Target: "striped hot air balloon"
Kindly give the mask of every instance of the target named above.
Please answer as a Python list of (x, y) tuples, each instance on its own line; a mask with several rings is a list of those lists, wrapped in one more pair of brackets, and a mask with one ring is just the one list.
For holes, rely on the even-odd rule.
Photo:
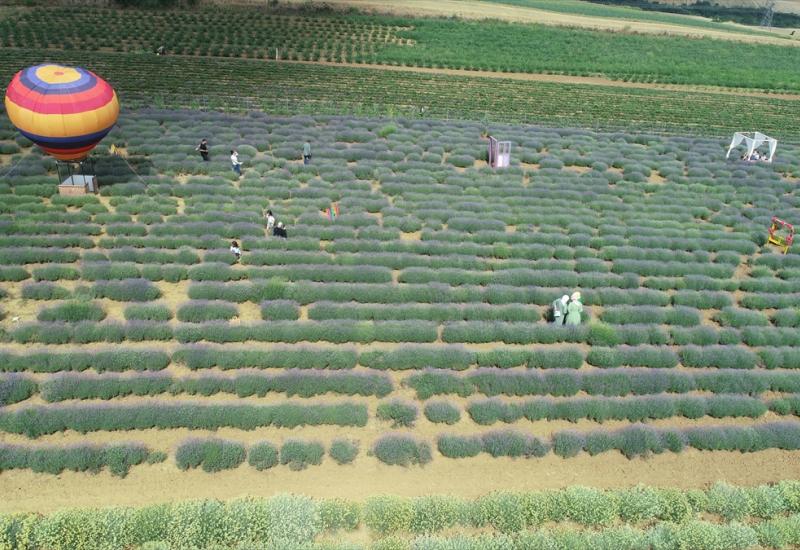
[(26, 68), (15, 75), (7, 89), (5, 99), (5, 109), (12, 123), (22, 134), (56, 159), (70, 161), (82, 160), (111, 129), (116, 121), (119, 113), (119, 103), (116, 93), (108, 83), (90, 71), (77, 67), (68, 67), (52, 64), (43, 64)]

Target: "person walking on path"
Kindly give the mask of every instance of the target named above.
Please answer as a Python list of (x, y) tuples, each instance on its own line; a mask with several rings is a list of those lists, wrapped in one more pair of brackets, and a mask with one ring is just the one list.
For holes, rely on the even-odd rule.
[(209, 152), (207, 140), (203, 138), (198, 145), (195, 150), (199, 152), (204, 162), (205, 161), (209, 161)]
[(555, 300), (552, 304), (553, 312), (553, 323), (559, 325), (563, 325), (567, 314), (567, 306), (569, 299), (568, 295), (564, 295), (559, 299)]
[(237, 150), (231, 150), (231, 162), (233, 171), (239, 176), (241, 176), (241, 167), (242, 163), (239, 161), (238, 154)]
[(579, 325), (581, 322), (581, 315), (583, 311), (583, 307), (580, 300), (581, 298), (580, 292), (574, 292), (568, 305), (567, 306), (567, 312), (565, 324), (570, 325)]
[(306, 165), (310, 164), (311, 156), (311, 147), (310, 142), (306, 141), (303, 146), (303, 159), (304, 165)]

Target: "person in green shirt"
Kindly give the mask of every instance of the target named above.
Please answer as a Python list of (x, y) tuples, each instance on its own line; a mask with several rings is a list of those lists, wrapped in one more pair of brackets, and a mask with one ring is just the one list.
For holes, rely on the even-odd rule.
[(552, 304), (553, 312), (553, 323), (559, 325), (563, 325), (567, 312), (567, 305), (569, 298), (567, 295), (563, 295), (560, 299), (555, 300)]
[(311, 147), (310, 142), (306, 141), (303, 146), (303, 159), (304, 165), (308, 165), (310, 163), (311, 157)]
[(567, 307), (567, 312), (565, 324), (570, 325), (579, 325), (581, 322), (581, 315), (583, 311), (583, 307), (580, 301), (581, 296), (579, 292), (572, 293), (571, 299)]

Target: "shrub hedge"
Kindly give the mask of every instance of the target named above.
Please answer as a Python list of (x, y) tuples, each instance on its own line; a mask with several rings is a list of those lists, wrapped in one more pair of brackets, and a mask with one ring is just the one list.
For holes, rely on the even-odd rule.
[(17, 408), (12, 411), (0, 411), (0, 430), (10, 433), (23, 434), (33, 438), (70, 429), (83, 433), (95, 431), (110, 431), (158, 428), (216, 429), (222, 427), (232, 427), (249, 430), (264, 426), (287, 427), (312, 425), (365, 426), (367, 421), (367, 410), (365, 404), (341, 403), (330, 405), (303, 405), (288, 403), (276, 405), (204, 404), (197, 403), (151, 402), (145, 405), (138, 404), (132, 405), (107, 404), (95, 405), (54, 405)]
[(83, 371), (91, 368), (99, 372), (111, 371), (116, 372), (129, 370), (146, 371), (155, 371), (164, 369), (170, 362), (170, 356), (166, 353), (161, 351), (123, 348), (112, 350), (101, 349), (93, 352), (54, 352), (34, 349), (24, 355), (17, 355), (5, 352), (0, 352), (0, 369), (4, 371), (26, 371), (50, 373), (65, 371)]
[(202, 439), (191, 438), (183, 441), (177, 448), (175, 457), (177, 466), (182, 470), (201, 467), (205, 471), (210, 473), (238, 467), (245, 460), (246, 454), (245, 447), (241, 443), (216, 438)]
[[(152, 454), (144, 445), (126, 443), (109, 445), (77, 444), (66, 446), (29, 446), (0, 443), (0, 472), (15, 469), (30, 469), (38, 473), (61, 474), (64, 470), (97, 473), (106, 466), (112, 474), (119, 477), (125, 477), (132, 466), (141, 464), (151, 458)], [(0, 537), (6, 535), (0, 529)]]
[[(719, 483), (706, 490), (685, 492), (675, 489), (638, 486), (629, 489), (603, 490), (581, 487), (539, 492), (495, 492), (471, 500), (445, 496), (404, 497), (384, 495), (369, 497), (363, 504), (338, 499), (318, 500), (296, 495), (238, 499), (226, 502), (214, 501), (181, 502), (138, 508), (77, 509), (57, 511), (48, 515), (20, 513), (0, 516), (0, 538), (8, 547), (31, 548), (41, 545), (57, 550), (106, 547), (110, 539), (125, 547), (137, 547), (158, 539), (170, 547), (229, 547), (247, 540), (257, 544), (281, 540), (281, 546), (314, 550), (353, 550), (362, 546), (309, 545), (321, 533), (338, 529), (357, 530), (362, 524), (377, 539), (369, 548), (452, 550), (560, 548), (587, 550), (599, 548), (749, 548), (757, 545), (778, 548), (800, 544), (799, 486), (797, 481), (783, 481), (776, 484), (744, 488)], [(432, 534), (460, 527), (486, 530), (481, 534), (439, 537)], [(739, 518), (728, 524), (697, 520), (709, 513), (724, 518)], [(610, 527), (616, 520), (633, 523), (646, 522), (644, 531), (625, 524)], [(404, 537), (412, 533), (422, 536), (409, 540)], [(744, 518), (762, 518), (743, 523)]]

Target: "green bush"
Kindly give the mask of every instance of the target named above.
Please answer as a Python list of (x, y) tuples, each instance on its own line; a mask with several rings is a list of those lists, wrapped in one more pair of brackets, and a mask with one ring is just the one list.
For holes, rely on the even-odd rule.
[(274, 300), (261, 303), (261, 311), (262, 319), (267, 320), (297, 320), (301, 314), (297, 302), (286, 300)]
[(67, 289), (49, 282), (43, 282), (39, 283), (33, 283), (25, 284), (21, 290), (21, 296), (23, 299), (44, 300), (59, 300), (68, 298), (71, 294)]
[(442, 455), (449, 458), (467, 458), (476, 456), (483, 451), (483, 444), (481, 439), (477, 436), (461, 436), (444, 434), (437, 437), (437, 448)]
[(412, 502), (408, 498), (386, 495), (368, 497), (364, 505), (364, 522), (368, 529), (383, 536), (395, 533), (404, 533), (409, 531), (414, 517), (414, 510)]
[(35, 381), (23, 376), (12, 375), (0, 376), (0, 407), (23, 401), (29, 398), (37, 391), (38, 387)]
[(34, 268), (31, 272), (33, 278), (37, 281), (76, 280), (80, 278), (80, 274), (78, 270), (70, 266), (69, 266), (55, 264), (38, 268)]
[(287, 465), (293, 470), (300, 470), (304, 469), (310, 465), (317, 465), (321, 464), (324, 454), (324, 449), (321, 443), (305, 441), (294, 439), (289, 439), (282, 444), (280, 451), (280, 461), (282, 465)]
[[(114, 476), (125, 477), (132, 466), (144, 463), (150, 454), (147, 448), (142, 445), (132, 444), (99, 445), (89, 444), (79, 444), (66, 447), (52, 446), (29, 446), (0, 444), (0, 471), (15, 469), (30, 469), (38, 473), (61, 474), (64, 470), (95, 473), (107, 466)], [(0, 531), (0, 541), (3, 541), (3, 535)]]
[(182, 305), (178, 307), (176, 316), (179, 321), (193, 323), (201, 323), (216, 320), (230, 320), (238, 315), (238, 308), (233, 304), (224, 302), (208, 301), (194, 301)]
[(770, 324), (768, 318), (763, 313), (749, 310), (730, 307), (725, 307), (714, 315), (713, 319), (724, 327), (733, 327), (738, 328), (746, 326), (767, 326)]
[(53, 307), (42, 309), (37, 316), (38, 321), (52, 322), (57, 321), (74, 323), (81, 321), (100, 321), (104, 319), (106, 314), (102, 307), (97, 304), (89, 302), (68, 302)]
[(409, 528), (412, 533), (433, 533), (453, 527), (463, 520), (464, 504), (453, 497), (439, 495), (416, 497), (412, 500), (413, 514)]
[(279, 460), (278, 448), (271, 443), (267, 442), (260, 442), (251, 446), (248, 452), (248, 464), (260, 471), (271, 468), (277, 465)]
[(200, 467), (207, 472), (216, 472), (236, 468), (244, 462), (246, 455), (245, 447), (237, 442), (213, 438), (214, 439), (188, 439), (180, 444), (176, 452), (176, 463), (181, 470)]
[(612, 524), (618, 513), (618, 501), (615, 495), (591, 488), (576, 486), (564, 490), (563, 503), (567, 516), (577, 523), (589, 526), (599, 526)]
[(391, 400), (382, 402), (377, 405), (377, 418), (386, 421), (392, 421), (392, 428), (403, 427), (412, 427), (418, 416), (418, 409), (416, 405), (410, 402), (402, 401), (398, 399)]
[(341, 438), (337, 438), (332, 442), (328, 452), (331, 457), (339, 464), (349, 464), (355, 459), (358, 453), (358, 443), (352, 440)]
[(351, 369), (356, 366), (358, 356), (354, 349), (335, 347), (306, 347), (300, 346), (284, 347), (280, 346), (269, 350), (255, 349), (224, 349), (201, 346), (191, 346), (180, 349), (173, 354), (173, 359), (193, 370), (217, 367), (224, 370), (244, 368), (283, 368), (306, 369), (328, 369), (332, 370)]
[(275, 405), (239, 405), (159, 402), (145, 404), (110, 404), (101, 409), (90, 405), (54, 405), (17, 408), (11, 411), (0, 409), (0, 424), (7, 432), (23, 434), (33, 438), (43, 435), (71, 429), (83, 432), (127, 430), (157, 428), (163, 429), (184, 427), (194, 429), (215, 429), (226, 426), (249, 430), (262, 426), (291, 427), (307, 425), (365, 426), (367, 421), (366, 405), (349, 403), (302, 405), (289, 402)]
[(126, 307), (124, 311), (125, 320), (158, 321), (164, 322), (171, 320), (173, 316), (172, 311), (166, 305), (158, 304), (133, 304)]
[(461, 417), (460, 411), (458, 407), (451, 403), (446, 401), (435, 401), (426, 403), (424, 410), (425, 417), (430, 421), (436, 423), (444, 423), (450, 425), (457, 423)]
[(418, 464), (422, 465), (426, 464), (432, 460), (432, 456), (430, 446), (427, 442), (418, 440), (412, 436), (403, 434), (388, 434), (379, 438), (374, 444), (372, 448), (372, 454), (377, 457), (380, 461), (390, 465), (397, 465), (406, 466)]
[(488, 525), (503, 533), (518, 533), (524, 529), (527, 522), (525, 506), (525, 501), (520, 494), (505, 492), (494, 492), (478, 499), (476, 503), (479, 517), (477, 523), (481, 525)]
[(359, 526), (361, 522), (361, 505), (355, 502), (351, 502), (338, 498), (326, 499), (319, 502), (317, 508), (320, 520), (321, 526), (324, 531), (333, 532), (343, 529), (349, 531), (355, 531)]
[(126, 279), (119, 281), (98, 281), (92, 288), (87, 291), (90, 296), (97, 298), (106, 298), (117, 301), (127, 301), (140, 302), (156, 300), (161, 296), (161, 291), (149, 281), (142, 279)]
[(421, 346), (406, 345), (390, 351), (369, 351), (359, 354), (359, 364), (369, 368), (400, 370), (426, 368), (435, 368), (461, 370), (465, 369), (475, 362), (475, 354), (460, 346)]
[(758, 356), (753, 352), (746, 348), (735, 346), (708, 346), (702, 347), (690, 346), (686, 346), (680, 349), (681, 363), (686, 367), (709, 368), (709, 367), (718, 368), (752, 369), (758, 364)]

